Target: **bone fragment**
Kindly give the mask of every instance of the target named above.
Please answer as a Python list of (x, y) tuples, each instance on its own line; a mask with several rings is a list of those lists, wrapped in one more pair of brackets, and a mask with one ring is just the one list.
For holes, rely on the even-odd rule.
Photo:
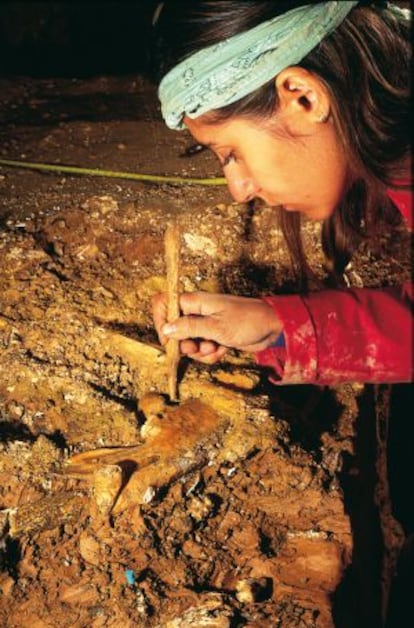
[(198, 399), (193, 399), (167, 409), (161, 421), (162, 429), (156, 433), (151, 433), (143, 444), (131, 447), (107, 448), (76, 454), (67, 461), (66, 473), (74, 477), (96, 476), (96, 469), (101, 465), (112, 465), (126, 461), (135, 462), (136, 468), (120, 495), (111, 511), (114, 516), (133, 504), (143, 504), (148, 502), (160, 487), (164, 486), (173, 480), (217, 455), (217, 448), (229, 423), (227, 419), (219, 416), (214, 410)]

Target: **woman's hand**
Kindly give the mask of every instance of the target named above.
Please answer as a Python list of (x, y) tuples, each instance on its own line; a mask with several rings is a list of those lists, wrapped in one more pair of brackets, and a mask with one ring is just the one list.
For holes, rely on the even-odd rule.
[(256, 352), (264, 349), (274, 342), (281, 331), (282, 327), (272, 308), (261, 299), (203, 292), (193, 292), (180, 294), (180, 308), (183, 316), (167, 324), (167, 302), (165, 294), (158, 294), (153, 297), (153, 316), (156, 329), (163, 346), (169, 338), (180, 339), (180, 349), (183, 354), (202, 362), (212, 364), (221, 359), (230, 347), (247, 352)]

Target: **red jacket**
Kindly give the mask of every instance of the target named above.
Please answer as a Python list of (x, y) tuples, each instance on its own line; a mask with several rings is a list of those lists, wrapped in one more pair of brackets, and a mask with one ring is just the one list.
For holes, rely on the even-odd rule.
[[(359, 288), (313, 292), (305, 296), (293, 295), (270, 296), (263, 298), (274, 310), (283, 325), (284, 347), (271, 347), (256, 354), (259, 365), (272, 367), (277, 373), (275, 383), (282, 384), (311, 383), (316, 384), (333, 384), (343, 382), (379, 382), (390, 383), (411, 381), (413, 377), (413, 319), (412, 315), (413, 289), (411, 282), (407, 282), (402, 286), (377, 289)], [(411, 226), (411, 191), (390, 190), (389, 195)]]

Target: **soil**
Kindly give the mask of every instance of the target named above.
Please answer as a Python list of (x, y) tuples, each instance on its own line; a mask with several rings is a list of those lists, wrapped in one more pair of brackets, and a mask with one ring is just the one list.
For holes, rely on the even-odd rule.
[[(69, 626), (108, 627), (318, 627), (381, 626), (384, 622), (396, 561), (410, 526), (397, 521), (389, 485), (387, 443), (394, 396), (393, 387), (346, 384), (334, 387), (298, 386), (275, 387), (251, 357), (232, 352), (222, 364), (211, 367), (181, 362), (179, 376), (180, 403), (167, 402), (167, 363), (152, 326), (150, 296), (166, 288), (164, 234), (168, 222), (175, 221), (181, 229), (181, 283), (184, 290), (219, 290), (248, 296), (296, 290), (296, 279), (272, 209), (234, 204), (224, 186), (150, 184), (119, 178), (80, 176), (0, 166), (0, 247), (2, 263), (0, 278), (0, 624), (8, 628)], [(137, 173), (201, 178), (222, 176), (216, 161), (207, 151), (194, 151), (188, 133), (174, 133), (163, 127), (154, 88), (140, 76), (69, 79), (1, 78), (1, 158)], [(370, 286), (398, 283), (410, 275), (410, 242), (404, 226), (393, 235), (361, 247), (346, 275), (349, 285)], [(319, 224), (305, 224), (305, 244), (313, 270), (322, 279), (327, 275), (319, 242)]]

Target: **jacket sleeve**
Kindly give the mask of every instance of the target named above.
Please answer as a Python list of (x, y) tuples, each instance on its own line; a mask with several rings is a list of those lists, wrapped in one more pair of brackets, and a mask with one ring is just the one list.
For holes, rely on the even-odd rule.
[(270, 296), (263, 298), (273, 309), (284, 325), (285, 347), (271, 347), (256, 354), (258, 363), (272, 368), (275, 372), (275, 383), (286, 384), (300, 383), (333, 384), (343, 382), (382, 382), (387, 383), (411, 381), (413, 376), (412, 348), (413, 344), (412, 285), (408, 282), (404, 286), (376, 289), (329, 290), (311, 293), (305, 296), (293, 295)]

